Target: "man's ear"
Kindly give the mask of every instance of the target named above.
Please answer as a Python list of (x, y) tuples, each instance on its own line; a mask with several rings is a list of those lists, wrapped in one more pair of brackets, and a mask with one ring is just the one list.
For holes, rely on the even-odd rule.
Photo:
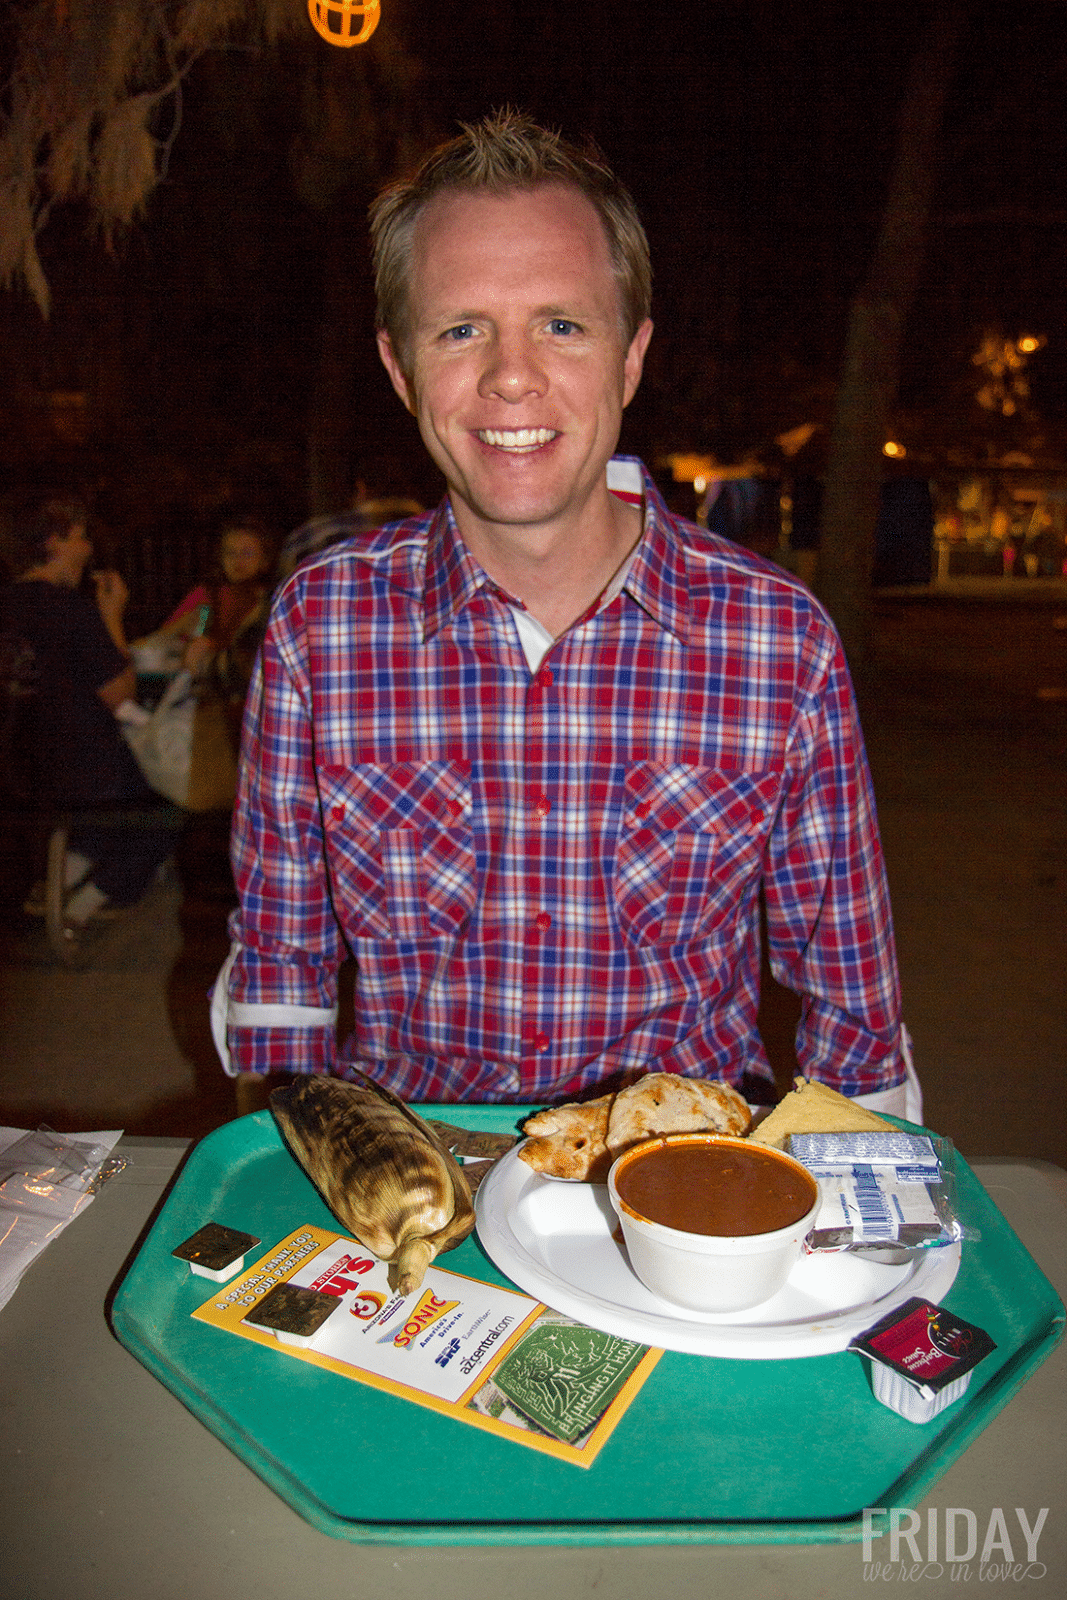
[(395, 390), (409, 412), (416, 413), (411, 387), (394, 349), (390, 336), (383, 328), (377, 332), (377, 341), (380, 357), (388, 373)]
[(641, 379), (645, 354), (653, 331), (653, 322), (646, 317), (636, 332), (627, 352), (624, 365), (624, 406), (628, 405), (636, 392)]

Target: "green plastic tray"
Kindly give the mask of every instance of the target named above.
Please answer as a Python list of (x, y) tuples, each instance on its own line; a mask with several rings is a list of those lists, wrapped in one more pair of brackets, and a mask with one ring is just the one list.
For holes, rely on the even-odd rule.
[[(360, 1542), (407, 1544), (617, 1544), (743, 1542), (845, 1542), (861, 1539), (863, 1507), (916, 1504), (1051, 1351), (1063, 1332), (1064, 1309), (1055, 1292), (964, 1162), (957, 1156), (957, 1201), (964, 1221), (981, 1229), (981, 1239), (964, 1245), (960, 1272), (946, 1300), (952, 1310), (989, 1331), (998, 1348), (976, 1370), (966, 1395), (924, 1426), (905, 1422), (873, 1399), (865, 1361), (849, 1352), (798, 1360), (736, 1361), (666, 1352), (590, 1468), (574, 1466), (191, 1319), (211, 1288), (169, 1253), (205, 1221), (214, 1219), (262, 1238), (247, 1265), (302, 1222), (338, 1226), (264, 1111), (217, 1129), (194, 1149), (113, 1300), (112, 1325), (121, 1343), (309, 1523), (334, 1536)], [(456, 1125), (506, 1132), (525, 1115), (519, 1107), (447, 1106), (419, 1108)], [(472, 1236), (441, 1264), (488, 1281), (507, 1283)]]

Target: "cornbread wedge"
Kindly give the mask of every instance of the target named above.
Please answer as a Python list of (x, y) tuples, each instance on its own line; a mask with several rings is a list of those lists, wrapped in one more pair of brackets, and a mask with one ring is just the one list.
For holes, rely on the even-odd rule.
[(794, 1081), (794, 1089), (787, 1094), (769, 1116), (760, 1123), (749, 1136), (752, 1142), (783, 1150), (789, 1137), (794, 1133), (843, 1132), (888, 1129), (893, 1125), (821, 1083), (798, 1076)]

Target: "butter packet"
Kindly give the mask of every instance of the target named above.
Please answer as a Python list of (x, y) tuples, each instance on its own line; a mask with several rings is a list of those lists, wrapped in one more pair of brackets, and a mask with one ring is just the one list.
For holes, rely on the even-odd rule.
[(788, 1141), (788, 1150), (819, 1181), (821, 1205), (806, 1245), (809, 1251), (863, 1250), (877, 1253), (942, 1247), (974, 1234), (961, 1227), (954, 1203), (948, 1142), (927, 1134), (915, 1135), (893, 1129), (875, 1132), (793, 1134)]

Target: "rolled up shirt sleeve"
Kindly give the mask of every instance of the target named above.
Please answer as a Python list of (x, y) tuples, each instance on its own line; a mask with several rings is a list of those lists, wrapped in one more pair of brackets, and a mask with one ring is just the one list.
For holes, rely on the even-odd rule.
[(851, 1097), (881, 1093), (905, 1082), (900, 993), (886, 874), (879, 841), (872, 788), (850, 681), (837, 638), (827, 630), (817, 645), (792, 729), (783, 799), (769, 845), (764, 880), (770, 967), (777, 981), (802, 997), (802, 1011), (796, 1039), (798, 1061), (804, 1073)]
[(212, 1004), (214, 1032), (227, 1072), (330, 1072), (336, 1054), (337, 974), (344, 949), (331, 901), (325, 864), (318, 792), (314, 772), (310, 690), (298, 596), (290, 592), (272, 617), (247, 700), (231, 850), (241, 908), (230, 917), (231, 955), (216, 981)]

